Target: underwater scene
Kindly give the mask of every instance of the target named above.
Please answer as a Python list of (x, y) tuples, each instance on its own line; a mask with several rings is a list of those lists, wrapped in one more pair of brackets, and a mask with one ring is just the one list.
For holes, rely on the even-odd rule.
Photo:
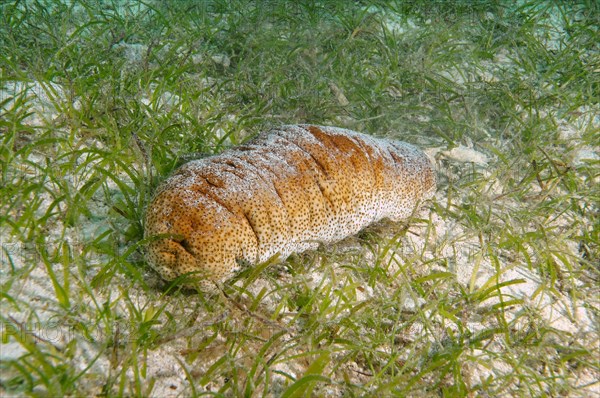
[[(199, 397), (349, 397), (360, 396), (439, 397), (600, 397), (600, 4), (595, 1), (350, 1), (18, 0), (0, 2), (0, 396), (5, 397)], [(171, 195), (171, 181), (188, 181), (217, 165), (223, 173)], [(224, 222), (232, 214), (252, 229), (246, 234)], [(206, 262), (205, 270), (200, 283), (188, 278)], [(284, 216), (278, 201), (293, 203)], [(369, 171), (377, 165), (384, 171), (374, 177)], [(184, 205), (176, 222), (170, 216)]]

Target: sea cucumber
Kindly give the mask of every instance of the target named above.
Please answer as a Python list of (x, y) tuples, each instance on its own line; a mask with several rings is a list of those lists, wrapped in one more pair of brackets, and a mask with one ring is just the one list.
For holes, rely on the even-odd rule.
[(188, 162), (176, 170), (173, 175), (160, 185), (147, 209), (145, 224), (145, 237), (150, 238), (146, 248), (146, 256), (150, 265), (167, 281), (188, 273), (195, 287), (208, 288), (229, 278), (245, 264), (259, 264), (278, 254), (282, 260), (294, 253), (316, 248), (322, 243), (332, 243), (355, 234), (368, 225), (385, 218), (395, 221), (407, 219), (421, 202), (432, 197), (437, 185), (432, 163), (420, 149), (408, 143), (377, 138), (341, 128), (310, 125), (288, 125), (263, 133), (248, 143), (226, 151), (219, 155)]

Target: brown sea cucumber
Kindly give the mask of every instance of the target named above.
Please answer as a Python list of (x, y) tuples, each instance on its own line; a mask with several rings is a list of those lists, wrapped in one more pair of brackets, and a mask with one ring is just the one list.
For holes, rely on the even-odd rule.
[(202, 287), (210, 287), (214, 281), (224, 281), (240, 269), (240, 263), (255, 264), (266, 261), (277, 254), (283, 259), (293, 253), (317, 248), (320, 243), (331, 243), (355, 234), (368, 225), (385, 218), (397, 221), (408, 218), (421, 202), (433, 196), (436, 181), (432, 163), (424, 153), (415, 146), (403, 142), (380, 139), (341, 128), (310, 125), (289, 125), (264, 133), (245, 145), (234, 148), (219, 155), (189, 162), (183, 165), (159, 187), (147, 210), (145, 225), (145, 237), (160, 236), (147, 245), (147, 258), (150, 264), (165, 279), (169, 281), (187, 273)]

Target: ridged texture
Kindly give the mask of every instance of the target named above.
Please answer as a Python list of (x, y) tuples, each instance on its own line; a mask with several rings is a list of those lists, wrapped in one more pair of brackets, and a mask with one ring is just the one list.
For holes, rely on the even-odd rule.
[(145, 229), (146, 238), (166, 233), (171, 235), (149, 242), (147, 249), (147, 259), (166, 281), (187, 273), (194, 273), (201, 286), (210, 286), (211, 281), (224, 281), (240, 268), (240, 263), (260, 264), (278, 253), (282, 259), (293, 253), (317, 248), (320, 243), (331, 243), (356, 233), (370, 224), (384, 218), (399, 220), (407, 218), (421, 201), (430, 198), (435, 190), (435, 176), (431, 162), (421, 150), (407, 143), (376, 138), (340, 128), (308, 125), (282, 127), (263, 134), (249, 143), (212, 157), (192, 161), (182, 166), (160, 186), (147, 210)]

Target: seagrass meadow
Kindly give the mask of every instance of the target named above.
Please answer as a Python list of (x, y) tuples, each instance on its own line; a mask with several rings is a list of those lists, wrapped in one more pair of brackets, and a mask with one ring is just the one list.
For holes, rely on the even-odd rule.
[[(153, 1), (31, 0), (0, 3), (0, 392), (1, 396), (196, 397), (407, 396), (581, 397), (600, 396), (600, 217), (600, 8), (596, 1), (305, 1)], [(162, 280), (145, 259), (144, 214), (157, 186), (184, 162), (220, 153), (276, 126), (304, 123), (336, 126), (383, 138), (402, 140), (422, 148), (436, 166), (437, 193), (405, 222), (383, 221), (337, 243), (242, 269), (210, 295)]]

